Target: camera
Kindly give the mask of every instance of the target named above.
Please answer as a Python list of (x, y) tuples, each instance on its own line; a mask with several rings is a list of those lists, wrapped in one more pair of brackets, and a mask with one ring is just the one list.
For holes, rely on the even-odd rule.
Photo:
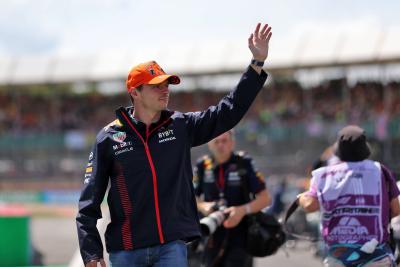
[(229, 215), (223, 212), (227, 208), (226, 203), (226, 202), (223, 198), (215, 204), (213, 208), (214, 212), (205, 217), (200, 220), (200, 225), (201, 233), (203, 236), (207, 236), (212, 235), (215, 231), (225, 220)]

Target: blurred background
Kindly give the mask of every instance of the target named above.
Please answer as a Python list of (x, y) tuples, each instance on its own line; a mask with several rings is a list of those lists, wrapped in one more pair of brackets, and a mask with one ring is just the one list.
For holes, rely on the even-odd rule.
[[(328, 146), (334, 142), (338, 130), (348, 124), (358, 124), (367, 131), (373, 150), (372, 158), (381, 161), (396, 173), (400, 173), (400, 50), (400, 2), (392, 0), (383, 2), (369, 1), (282, 0), (278, 1), (216, 1), (206, 0), (199, 2), (176, 0), (168, 1), (88, 0), (84, 1), (18, 0), (0, 2), (0, 237), (0, 266), (52, 265), (72, 267), (77, 246), (74, 217), (86, 162), (97, 132), (115, 118), (114, 109), (130, 105), (124, 82), (130, 67), (144, 61), (156, 60), (166, 72), (179, 74), (183, 83), (171, 88), (170, 110), (197, 111), (214, 104), (236, 84), (251, 58), (246, 41), (257, 22), (269, 23), (273, 29), (269, 56), (265, 68), (270, 75), (266, 85), (237, 129), (237, 149), (248, 151), (254, 158), (257, 166), (265, 174), (270, 192), (274, 193), (281, 181), (287, 181), (285, 202), (290, 201), (295, 192), (306, 186), (310, 168)], [(193, 161), (208, 150), (204, 146), (193, 149)], [(297, 257), (309, 259), (312, 255), (305, 250), (291, 258), (300, 263)]]

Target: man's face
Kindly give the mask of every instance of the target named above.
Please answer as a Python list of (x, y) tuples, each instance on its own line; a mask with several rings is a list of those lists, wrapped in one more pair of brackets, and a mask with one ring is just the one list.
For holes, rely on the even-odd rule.
[(223, 157), (223, 158), (227, 157), (232, 153), (234, 146), (234, 141), (231, 133), (229, 132), (225, 132), (227, 133), (224, 133), (212, 140), (208, 143), (209, 150), (217, 157)]
[(156, 85), (143, 85), (141, 91), (137, 90), (137, 96), (134, 97), (135, 101), (135, 106), (139, 102), (145, 109), (154, 111), (158, 112), (167, 108), (169, 100), (169, 84), (168, 80)]

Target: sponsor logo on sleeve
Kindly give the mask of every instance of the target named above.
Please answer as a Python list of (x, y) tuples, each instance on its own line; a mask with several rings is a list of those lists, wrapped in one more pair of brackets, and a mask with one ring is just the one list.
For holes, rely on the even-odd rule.
[(208, 158), (204, 160), (204, 166), (205, 170), (212, 170), (213, 166), (212, 161), (210, 158)]
[(84, 183), (84, 184), (88, 184), (90, 182), (92, 175), (92, 173), (85, 173), (84, 178), (85, 176)]
[(124, 141), (126, 137), (126, 133), (124, 132), (116, 132), (118, 133), (114, 133), (112, 136), (113, 140), (120, 143), (124, 142)]
[(86, 167), (84, 177), (85, 177), (84, 182), (84, 184), (88, 184), (89, 183), (92, 176), (93, 168), (93, 160), (94, 156), (93, 152), (90, 152), (89, 157), (89, 161)]

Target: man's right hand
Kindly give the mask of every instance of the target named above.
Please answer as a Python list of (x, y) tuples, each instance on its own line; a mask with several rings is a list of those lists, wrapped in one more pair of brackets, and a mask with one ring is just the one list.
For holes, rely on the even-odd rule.
[[(98, 266), (102, 267), (106, 267), (106, 263), (105, 263), (104, 259), (99, 259), (95, 260), (91, 260), (90, 262), (86, 263), (85, 267), (98, 267)], [(100, 265), (97, 264), (100, 263)]]

